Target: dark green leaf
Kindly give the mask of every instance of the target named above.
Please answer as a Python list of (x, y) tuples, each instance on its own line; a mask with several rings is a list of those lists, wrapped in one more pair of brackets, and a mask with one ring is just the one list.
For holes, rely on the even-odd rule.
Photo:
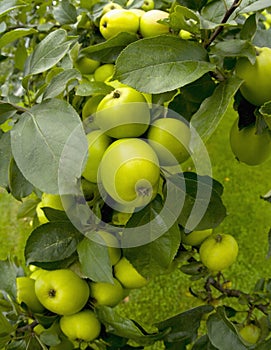
[(45, 90), (43, 95), (43, 99), (53, 98), (56, 97), (66, 90), (69, 85), (72, 81), (80, 80), (81, 79), (81, 75), (78, 70), (74, 69), (68, 69), (52, 78), (51, 82), (48, 85)]
[(256, 350), (270, 350), (271, 346), (271, 339), (269, 339), (265, 341), (252, 349)]
[(211, 52), (216, 55), (222, 57), (235, 57), (239, 56), (242, 57), (247, 57), (250, 61), (253, 65), (254, 64), (256, 57), (256, 53), (255, 48), (249, 41), (245, 40), (227, 39), (229, 40), (220, 42), (213, 46)]
[(93, 59), (97, 60), (103, 63), (111, 63), (115, 61), (122, 50), (129, 44), (137, 40), (138, 39), (137, 35), (129, 33), (124, 32), (119, 34), (101, 43), (87, 47), (81, 50), (81, 54)]
[[(212, 1), (208, 1), (208, 5), (204, 6), (201, 12), (201, 24), (203, 28), (208, 29), (212, 29), (216, 27), (216, 26), (220, 24), (227, 10), (228, 9), (229, 9), (233, 2), (232, 0), (228, 0), (222, 1), (218, 0), (214, 0)], [(234, 16), (234, 14), (233, 14), (228, 21), (229, 22)]]
[[(87, 142), (81, 121), (78, 115), (71, 105), (62, 100), (56, 99), (51, 100), (46, 100), (40, 104), (36, 105), (30, 110), (22, 115), (20, 119), (11, 132), (11, 142), (13, 155), (18, 166), (24, 177), (36, 187), (44, 192), (51, 193), (57, 193), (61, 190), (69, 191), (72, 183), (76, 182), (81, 174), (81, 169), (87, 150)], [(69, 188), (64, 188), (66, 183)]]
[(55, 7), (53, 13), (55, 18), (61, 25), (75, 23), (77, 20), (77, 12), (75, 7), (67, 0), (62, 0), (59, 4), (59, 5)]
[(94, 82), (89, 82), (81, 84), (77, 87), (76, 91), (76, 95), (83, 96), (91, 96), (97, 94), (105, 94), (103, 95), (109, 94), (112, 90), (113, 92), (114, 88), (102, 82), (98, 82), (92, 81)]
[(42, 207), (41, 210), (43, 210), (47, 219), (50, 221), (69, 221), (69, 219), (65, 211), (61, 210), (54, 209), (50, 207)]
[(242, 27), (240, 34), (240, 38), (243, 40), (252, 40), (256, 32), (257, 28), (256, 14), (251, 14), (246, 20), (243, 26)]
[[(234, 95), (239, 88), (242, 82), (241, 80), (235, 77), (231, 77), (224, 82), (220, 83), (216, 88), (211, 96), (205, 99), (202, 103), (198, 111), (192, 116), (191, 121), (191, 125), (193, 126), (203, 142), (206, 142), (216, 129), (227, 110), (228, 106), (232, 103), (232, 99)], [(197, 148), (197, 140), (195, 140), (195, 144), (193, 147)]]
[[(99, 244), (95, 240), (95, 231), (88, 238), (84, 238), (79, 244), (77, 248), (80, 264), (81, 262), (82, 270), (83, 274), (90, 278), (92, 280), (98, 282), (106, 282), (113, 283), (112, 266), (109, 257), (108, 249), (106, 245)], [(93, 239), (91, 238), (93, 235)]]
[(72, 256), (75, 251), (76, 253), (77, 244), (81, 241), (83, 237), (81, 233), (77, 231), (71, 223), (64, 221), (62, 222), (50, 222), (42, 225), (33, 230), (31, 234), (27, 240), (25, 248), (25, 257), (27, 264), (42, 262), (53, 262), (66, 259)]
[(0, 170), (1, 168), (0, 175), (0, 186), (3, 187), (8, 188), (9, 182), (9, 167), (12, 156), (11, 145), (10, 136), (10, 132), (6, 132), (8, 133), (4, 133), (0, 134)]
[(210, 315), (207, 321), (208, 336), (213, 346), (220, 350), (227, 350), (231, 349), (238, 350), (244, 350), (248, 348), (243, 344), (240, 338), (236, 329), (226, 316), (224, 311), (222, 307), (219, 307), (216, 313)]
[(205, 336), (200, 337), (195, 343), (192, 348), (192, 350), (217, 350), (211, 343), (207, 335), (203, 335)]
[(116, 70), (113, 79), (117, 79), (123, 83), (131, 86), (140, 91), (148, 93), (160, 93), (173, 90), (195, 81), (207, 72), (215, 69), (214, 65), (209, 62), (207, 53), (201, 45), (169, 35), (163, 35), (155, 37), (142, 39), (127, 46), (120, 54), (116, 62)]
[(22, 200), (21, 199), (26, 197), (32, 193), (33, 189), (33, 188), (32, 184), (28, 182), (22, 174), (15, 161), (13, 157), (10, 162), (9, 173), (9, 186), (12, 196), (18, 200)]
[[(16, 278), (17, 270), (15, 266), (11, 261), (7, 260), (1, 260), (0, 263), (0, 289), (4, 291), (8, 294), (14, 298), (16, 297)], [(1, 331), (2, 327), (0, 327)]]
[(268, 233), (268, 244), (269, 246), (267, 256), (268, 260), (271, 256), (271, 228)]
[(192, 33), (196, 33), (199, 32), (199, 24), (200, 20), (197, 14), (193, 11), (186, 7), (182, 6), (175, 6), (174, 11), (170, 13), (169, 20), (169, 25), (174, 31), (178, 31), (182, 29), (188, 31)]
[(155, 325), (160, 331), (163, 331), (170, 328), (170, 332), (164, 337), (164, 341), (171, 343), (184, 341), (188, 344), (195, 340), (197, 336), (198, 329), (200, 325), (201, 320), (204, 314), (210, 313), (213, 309), (213, 307), (209, 305), (204, 305), (186, 311), (170, 318)]
[(32, 34), (37, 33), (37, 30), (36, 30), (32, 28), (28, 29), (29, 28), (18, 28), (5, 33), (0, 39), (0, 49), (14, 41), (22, 37), (31, 35)]
[(207, 2), (207, 0), (177, 0), (176, 2), (179, 4), (194, 10), (200, 10)]
[(25, 76), (37, 74), (45, 71), (51, 68), (61, 60), (65, 56), (74, 40), (75, 39), (68, 39), (66, 31), (62, 29), (58, 29), (50, 33), (38, 44), (33, 52), (30, 56), (25, 70)]
[[(10, 337), (9, 335), (14, 331), (14, 327), (9, 323), (5, 316), (1, 313), (0, 314), (0, 345), (2, 346), (6, 345), (6, 341), (11, 338)], [(3, 345), (1, 342), (3, 337), (5, 340), (3, 338)]]

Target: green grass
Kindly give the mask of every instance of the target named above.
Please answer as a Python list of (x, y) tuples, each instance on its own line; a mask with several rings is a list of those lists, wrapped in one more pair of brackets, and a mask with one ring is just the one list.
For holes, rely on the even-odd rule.
[[(213, 177), (222, 183), (224, 187), (223, 200), (227, 208), (228, 216), (215, 231), (232, 234), (238, 241), (240, 250), (237, 262), (225, 272), (225, 276), (231, 280), (234, 288), (238, 288), (246, 292), (252, 289), (257, 279), (261, 277), (270, 277), (271, 271), (270, 260), (266, 259), (268, 248), (268, 232), (271, 225), (271, 205), (259, 198), (270, 189), (270, 178), (271, 160), (259, 166), (251, 167), (238, 163), (231, 152), (229, 142), (229, 130), (237, 114), (230, 109), (207, 144), (212, 163)], [(117, 307), (121, 313), (135, 319), (142, 324), (149, 325), (199, 304), (199, 301), (188, 292), (188, 288), (191, 283), (187, 276), (177, 270), (173, 274), (158, 276), (145, 287), (131, 292), (129, 301)], [(23, 247), (30, 230), (29, 224), (23, 220), (17, 221), (16, 216), (17, 204), (10, 195), (0, 191), (0, 258), (5, 258), (8, 254), (23, 257)], [(159, 349), (158, 344), (151, 349)], [(200, 281), (194, 284), (199, 285)]]

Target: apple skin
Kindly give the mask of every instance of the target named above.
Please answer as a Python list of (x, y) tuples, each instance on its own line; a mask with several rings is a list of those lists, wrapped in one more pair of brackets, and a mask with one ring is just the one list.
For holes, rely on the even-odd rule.
[(200, 259), (205, 266), (211, 271), (219, 271), (223, 270), (227, 268), (234, 263), (237, 257), (238, 253), (238, 245), (234, 237), (228, 234), (213, 234), (205, 239), (201, 245), (199, 251)]
[(120, 260), (121, 256), (121, 249), (119, 246), (119, 242), (116, 237), (112, 234), (108, 232), (100, 230), (96, 233), (101, 236), (101, 244), (107, 245), (108, 249), (109, 258), (112, 266), (113, 266)]
[(126, 32), (137, 33), (139, 26), (139, 19), (136, 14), (125, 9), (115, 9), (108, 12), (101, 17), (99, 27), (101, 33), (103, 37), (107, 40), (121, 32)]
[(82, 74), (86, 75), (87, 74), (91, 74), (100, 66), (100, 62), (96, 60), (94, 60), (85, 56), (78, 58), (75, 63), (75, 68), (77, 68), (81, 73)]
[(118, 203), (130, 208), (141, 207), (147, 205), (156, 195), (158, 190), (160, 175), (160, 171), (159, 162), (156, 154), (152, 148), (143, 140), (136, 138), (127, 138), (115, 141), (108, 147), (101, 161), (98, 175), (102, 185), (105, 190), (110, 196), (114, 200)]
[(132, 88), (128, 87), (120, 87), (105, 96), (98, 105), (96, 114), (94, 116), (94, 123), (109, 136), (114, 138), (137, 137), (142, 135), (148, 128), (150, 121), (150, 113), (148, 104), (143, 94)]
[(132, 8), (130, 9), (129, 10), (129, 11), (134, 13), (139, 17), (137, 18), (141, 18), (141, 16), (146, 12), (142, 9), (138, 9)]
[(257, 53), (256, 60), (255, 64), (251, 64), (247, 58), (243, 57), (239, 58), (236, 65), (235, 72), (238, 77), (244, 80), (240, 88), (240, 91), (247, 101), (254, 105), (259, 106), (263, 105), (266, 102), (271, 100), (271, 48), (265, 47), (260, 48), (256, 48)]
[[(94, 95), (87, 99), (87, 100), (84, 104), (82, 110), (82, 117), (83, 121), (84, 121), (88, 118), (90, 118), (90, 122), (93, 115), (96, 111), (99, 104), (102, 99), (103, 99), (104, 95)], [(86, 124), (88, 121), (85, 122)]]
[(139, 273), (129, 261), (124, 257), (122, 257), (118, 263), (114, 266), (114, 274), (116, 279), (121, 283), (124, 288), (129, 289), (133, 289), (140, 288), (144, 287), (148, 283), (147, 279), (140, 274)]
[(168, 34), (170, 32), (168, 26), (157, 22), (157, 21), (168, 18), (170, 16), (167, 12), (160, 10), (153, 9), (153, 10), (148, 11), (143, 14), (140, 19), (140, 24), (139, 31), (144, 38), (147, 37), (151, 37), (164, 34)]
[(238, 125), (238, 118), (233, 124), (230, 133), (230, 145), (233, 153), (238, 160), (250, 166), (255, 166), (260, 164), (266, 161), (271, 155), (271, 131), (267, 128), (260, 134), (256, 134), (256, 126), (253, 124), (239, 130)]
[(71, 315), (65, 315), (61, 317), (60, 322), (60, 327), (63, 333), (71, 340), (79, 340), (83, 341), (90, 342), (94, 340), (99, 336), (101, 329), (101, 324), (96, 315), (93, 311), (87, 309)]
[(91, 282), (90, 285), (90, 294), (93, 299), (94, 297), (94, 305), (97, 306), (107, 306), (114, 307), (119, 304), (124, 297), (124, 291), (122, 286), (118, 280), (114, 278), (114, 282), (113, 284), (105, 282)]
[(153, 10), (155, 5), (154, 0), (144, 0), (144, 2), (142, 6), (141, 5), (142, 10), (147, 11)]
[(256, 344), (259, 339), (261, 335), (261, 329), (257, 326), (256, 325), (251, 323), (244, 326), (239, 330), (239, 333), (242, 339), (248, 343), (251, 344)]
[(82, 173), (82, 176), (87, 180), (93, 183), (97, 183), (97, 177), (98, 169), (104, 153), (113, 140), (100, 130), (95, 130), (86, 135), (88, 144), (88, 156), (86, 164)]
[(147, 136), (148, 141), (157, 154), (159, 159), (160, 165), (165, 166), (172, 166), (183, 163), (184, 161), (188, 159), (190, 155), (189, 150), (189, 145), (191, 137), (191, 133), (188, 125), (181, 121), (177, 119), (171, 118), (161, 118), (154, 121), (151, 125), (148, 131)]
[(103, 7), (102, 14), (103, 15), (115, 9), (122, 9), (122, 6), (120, 4), (112, 2), (111, 2), (107, 4)]
[(88, 283), (77, 275), (76, 273), (68, 269), (61, 269), (57, 270), (54, 270), (41, 274), (37, 279), (35, 283), (35, 292), (39, 300), (44, 307), (53, 312), (60, 315), (68, 315), (73, 314), (81, 310), (85, 305), (88, 300), (90, 293)]
[(182, 230), (181, 235), (181, 242), (184, 244), (194, 246), (198, 246), (208, 237), (213, 233), (213, 230), (211, 229), (207, 229), (205, 230), (193, 231), (187, 235)]
[(16, 279), (17, 293), (17, 300), (19, 304), (24, 303), (25, 303), (30, 310), (35, 313), (41, 313), (44, 311), (44, 307), (37, 297), (35, 293), (35, 280), (31, 278), (26, 276), (21, 276), (23, 277), (17, 277)]
[(100, 66), (96, 69), (94, 73), (94, 77), (95, 81), (104, 82), (110, 78), (113, 74), (114, 73), (115, 65), (111, 63), (107, 63)]

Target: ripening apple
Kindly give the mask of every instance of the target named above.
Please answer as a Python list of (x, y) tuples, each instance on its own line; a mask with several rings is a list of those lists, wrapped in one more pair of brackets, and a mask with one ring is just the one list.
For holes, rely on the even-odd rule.
[(141, 5), (142, 10), (147, 11), (153, 10), (155, 5), (154, 0), (144, 0), (144, 2), (142, 6)]
[(118, 240), (114, 235), (110, 233), (105, 231), (100, 230), (96, 232), (101, 238), (99, 241), (100, 244), (105, 245), (108, 247), (108, 252), (111, 265), (113, 266), (120, 260), (122, 252), (121, 254), (121, 251), (120, 244)]
[(95, 60), (85, 56), (82, 56), (77, 59), (75, 63), (75, 67), (83, 74), (91, 74), (99, 67), (100, 63), (99, 61)]
[(100, 20), (99, 28), (102, 35), (106, 40), (116, 35), (121, 32), (137, 33), (139, 26), (139, 19), (136, 14), (125, 9), (114, 9), (109, 11), (102, 16)]
[(203, 230), (193, 231), (188, 234), (185, 234), (182, 230), (181, 235), (181, 242), (184, 244), (194, 246), (198, 246), (208, 237), (213, 233), (213, 230), (211, 229), (205, 229), (207, 230)]
[(253, 64), (245, 57), (238, 58), (235, 70), (237, 76), (244, 80), (240, 88), (240, 91), (247, 101), (254, 105), (259, 106), (263, 105), (266, 102), (271, 100), (271, 48), (267, 47), (256, 47), (256, 60), (254, 64)]
[(158, 158), (154, 150), (144, 141), (138, 138), (125, 138), (113, 142), (106, 150), (100, 164), (99, 173), (99, 178), (104, 189), (110, 196), (114, 200), (119, 203), (128, 207), (142, 207), (146, 205), (156, 196), (158, 189), (160, 177), (160, 170)]
[(124, 257), (122, 257), (118, 263), (114, 266), (114, 274), (116, 279), (121, 283), (124, 288), (131, 289), (140, 288), (144, 286), (148, 283), (147, 279), (140, 274), (131, 263), (129, 260)]
[(108, 94), (102, 99), (97, 108), (97, 111), (94, 116), (93, 122), (109, 136), (114, 138), (137, 137), (142, 135), (148, 128), (150, 120), (150, 110), (146, 99), (143, 94), (130, 87), (120, 87)]
[(37, 313), (41, 313), (44, 311), (44, 307), (37, 297), (35, 293), (35, 280), (27, 276), (16, 277), (17, 296), (16, 297), (19, 304), (23, 303), (27, 305), (27, 306), (32, 312)]
[(90, 293), (88, 283), (74, 272), (69, 269), (60, 269), (49, 271), (40, 275), (35, 282), (35, 292), (41, 304), (49, 310), (60, 315), (68, 315), (73, 314), (81, 310), (87, 302)]
[(111, 63), (107, 63), (100, 66), (96, 69), (94, 73), (94, 77), (95, 81), (105, 82), (107, 80), (113, 75), (114, 71), (115, 65)]
[(91, 297), (95, 300), (93, 302), (95, 306), (106, 306), (115, 307), (124, 298), (124, 291), (122, 286), (119, 281), (115, 278), (114, 277), (113, 282), (114, 283), (104, 282), (91, 282), (90, 285), (90, 293)]
[(143, 14), (140, 19), (140, 24), (139, 31), (144, 38), (147, 37), (158, 36), (156, 35), (166, 34), (170, 33), (169, 26), (158, 22), (160, 20), (166, 19), (169, 17), (169, 13), (166, 12), (161, 10), (154, 9), (149, 11), (148, 11)]
[(122, 6), (119, 4), (112, 1), (111, 1), (103, 7), (102, 14), (103, 15), (112, 10), (117, 9), (122, 9)]

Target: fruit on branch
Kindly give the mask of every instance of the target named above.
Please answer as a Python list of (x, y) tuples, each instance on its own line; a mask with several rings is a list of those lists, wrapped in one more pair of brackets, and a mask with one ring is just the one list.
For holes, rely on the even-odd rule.
[(103, 82), (110, 78), (113, 75), (114, 71), (115, 65), (111, 63), (107, 63), (100, 66), (95, 70), (94, 75), (94, 79), (97, 81)]
[(114, 283), (100, 282), (91, 282), (90, 285), (90, 294), (93, 299), (94, 297), (94, 305), (97, 306), (108, 306), (113, 307), (120, 303), (121, 301), (124, 297), (124, 291), (122, 286), (118, 280), (114, 278)]
[(103, 15), (112, 10), (118, 9), (122, 9), (122, 6), (119, 4), (114, 2), (110, 2), (104, 6), (102, 11), (102, 15)]
[(116, 89), (104, 97), (99, 104), (96, 112), (94, 116), (94, 124), (96, 125), (108, 135), (114, 138), (135, 137), (141, 136), (148, 128), (150, 120), (150, 111), (146, 100), (143, 94), (130, 87), (121, 87)]
[(227, 268), (233, 264), (236, 260), (238, 253), (238, 246), (237, 242), (233, 236), (228, 234), (213, 234), (205, 239), (201, 245), (199, 250), (200, 258), (202, 262), (209, 270), (214, 272), (223, 270)]
[(107, 40), (121, 32), (137, 33), (139, 26), (139, 20), (138, 16), (134, 13), (128, 10), (124, 9), (116, 9), (109, 11), (102, 16), (100, 20), (99, 26), (100, 32), (105, 39)]
[(257, 133), (257, 128), (255, 124), (252, 124), (239, 130), (238, 123), (238, 118), (233, 124), (230, 133), (230, 144), (232, 151), (235, 156), (239, 161), (251, 166), (259, 165), (264, 162), (270, 157), (271, 153), (271, 133), (269, 128), (265, 128), (261, 133)]
[(140, 21), (139, 31), (143, 37), (150, 37), (163, 34), (167, 34), (170, 32), (169, 27), (167, 24), (158, 23), (159, 20), (167, 19), (170, 15), (166, 12), (161, 10), (159, 10), (154, 9), (147, 12), (146, 12), (141, 16)]
[(82, 56), (77, 59), (75, 63), (75, 67), (82, 73), (80, 74), (91, 74), (100, 66), (100, 62), (96, 60), (89, 58), (85, 56)]
[(114, 235), (110, 233), (105, 231), (100, 230), (96, 233), (101, 236), (101, 240), (99, 242), (102, 244), (107, 246), (108, 248), (108, 252), (110, 261), (112, 266), (113, 266), (120, 260), (121, 256), (121, 250), (120, 245), (118, 240)]
[(62, 331), (69, 339), (89, 342), (95, 340), (99, 336), (101, 329), (101, 324), (99, 320), (94, 312), (90, 310), (84, 310), (77, 313), (70, 315), (65, 315), (61, 317), (60, 322), (60, 327)]
[(101, 130), (94, 130), (86, 135), (88, 144), (88, 154), (86, 163), (82, 173), (83, 177), (89, 181), (97, 184), (97, 179), (98, 169), (102, 158), (104, 153), (113, 140), (108, 136)]
[(144, 2), (142, 6), (141, 5), (142, 10), (147, 11), (153, 10), (155, 5), (154, 0), (144, 0)]
[(239, 333), (242, 339), (246, 342), (250, 344), (256, 344), (258, 341), (261, 335), (261, 330), (259, 327), (252, 323), (250, 323), (248, 324), (243, 326), (239, 331)]
[(157, 194), (160, 176), (160, 170), (158, 158), (153, 149), (143, 140), (136, 138), (128, 138), (115, 141), (108, 147), (102, 159), (99, 170), (99, 178), (104, 189), (112, 199), (119, 203), (131, 208), (142, 207), (148, 204)]
[[(84, 104), (82, 110), (82, 118), (84, 121), (88, 118), (90, 118), (89, 122), (90, 122), (92, 129), (95, 129), (95, 126), (92, 124), (91, 125), (93, 113), (94, 114), (97, 110), (97, 108), (101, 100), (103, 99), (104, 95), (96, 95), (89, 97), (85, 103)], [(99, 128), (97, 127), (96, 127), (97, 130)], [(87, 123), (88, 121), (84, 122)]]
[(244, 80), (240, 88), (240, 91), (245, 98), (251, 103), (255, 105), (260, 106), (266, 102), (271, 100), (271, 48), (267, 47), (256, 47), (256, 60), (254, 64), (253, 64), (245, 57), (238, 58), (235, 70), (237, 76)]
[(39, 300), (36, 295), (35, 290), (35, 280), (29, 277), (26, 276), (16, 277), (16, 298), (19, 304), (24, 303), (32, 312), (37, 313), (41, 313), (44, 311), (44, 307)]
[(161, 118), (156, 120), (151, 124), (147, 134), (147, 138), (149, 143), (158, 155), (159, 161), (161, 166), (171, 166), (183, 163), (184, 161), (188, 159), (190, 155), (189, 150), (189, 145), (191, 137), (191, 133), (188, 124), (180, 120), (172, 118)]
[(114, 266), (114, 272), (115, 278), (119, 280), (123, 287), (129, 289), (133, 289), (140, 288), (144, 286), (148, 283), (147, 279), (140, 274), (130, 262), (129, 260), (128, 260), (124, 257), (122, 257), (118, 263)]
[(60, 315), (68, 315), (73, 314), (81, 310), (85, 305), (89, 297), (89, 292), (90, 294), (88, 283), (74, 272), (68, 269), (60, 269), (58, 270), (53, 270), (43, 274), (36, 279), (35, 286), (35, 292), (42, 305), (49, 310)]
[(137, 18), (141, 18), (141, 16), (146, 12), (144, 10), (140, 9), (131, 8), (130, 10), (129, 8), (129, 11), (134, 13), (139, 17)]
[(49, 207), (58, 210), (64, 211), (64, 208), (62, 203), (61, 196), (56, 194), (43, 193), (41, 198), (41, 202), (39, 202), (36, 208), (36, 211), (39, 222), (41, 224), (48, 222), (48, 220), (44, 213), (45, 212), (41, 209), (44, 207)]
[(194, 246), (198, 246), (208, 237), (213, 233), (213, 230), (211, 229), (205, 229), (207, 230), (203, 230), (193, 231), (186, 235), (184, 231), (181, 231), (181, 242), (184, 244)]

